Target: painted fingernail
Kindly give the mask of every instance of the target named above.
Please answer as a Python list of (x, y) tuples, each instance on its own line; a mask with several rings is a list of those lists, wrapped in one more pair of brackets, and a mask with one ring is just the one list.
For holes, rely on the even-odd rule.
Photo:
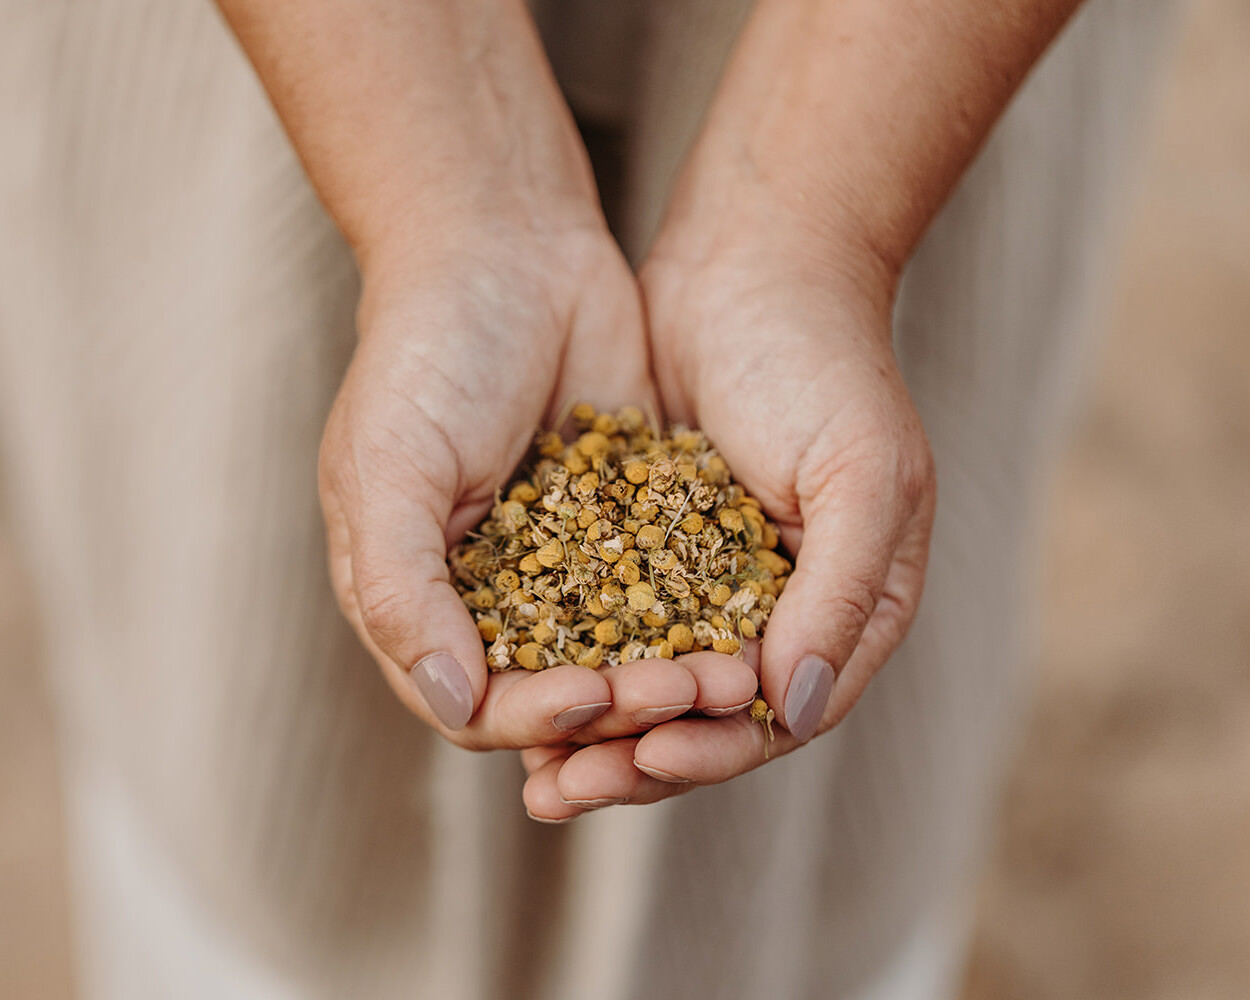
[(635, 725), (654, 725), (677, 717), (690, 710), (694, 706), (687, 704), (641, 709), (632, 713), (631, 718)]
[(704, 715), (710, 717), (722, 717), (734, 714), (744, 710), (750, 706), (754, 700), (754, 695), (753, 697), (736, 706), (725, 708), (706, 708), (702, 710)]
[(659, 780), (671, 783), (682, 784), (691, 783), (693, 779), (681, 776), (656, 768), (641, 764), (635, 761), (635, 767), (641, 771)]
[(628, 802), (628, 797), (606, 797), (602, 798), (583, 800), (578, 800), (562, 799), (566, 804), (585, 809), (597, 809)]
[(815, 733), (828, 702), (835, 676), (832, 666), (819, 656), (809, 654), (801, 658), (792, 676), (785, 698), (785, 721), (790, 733), (801, 743), (810, 740)]
[(415, 664), (409, 674), (417, 689), (433, 712), (447, 728), (457, 730), (463, 728), (470, 719), (473, 709), (473, 696), (467, 673), (454, 656), (445, 652), (438, 652), (427, 655)]
[(557, 819), (553, 818), (540, 817), (534, 814), (527, 809), (526, 811), (529, 818), (537, 822), (549, 825), (558, 825), (567, 823), (578, 817), (576, 815)]
[(611, 702), (602, 702), (578, 706), (564, 710), (553, 717), (552, 722), (556, 728), (567, 732), (585, 725), (601, 715), (611, 706)]

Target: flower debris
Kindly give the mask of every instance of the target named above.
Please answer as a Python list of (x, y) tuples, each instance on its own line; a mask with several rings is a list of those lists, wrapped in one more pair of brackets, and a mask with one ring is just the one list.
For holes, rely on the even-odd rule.
[(593, 668), (702, 650), (742, 656), (745, 642), (760, 635), (793, 566), (778, 550), (780, 536), (755, 499), (733, 480), (724, 461), (701, 432), (678, 425), (659, 433), (636, 406), (605, 414), (581, 403), (571, 413), (578, 436), (569, 443), (550, 430), (538, 433), (529, 471), (498, 493), (489, 517), (448, 555), (453, 580), (475, 619), (492, 672), (520, 667), (532, 671), (567, 663)]

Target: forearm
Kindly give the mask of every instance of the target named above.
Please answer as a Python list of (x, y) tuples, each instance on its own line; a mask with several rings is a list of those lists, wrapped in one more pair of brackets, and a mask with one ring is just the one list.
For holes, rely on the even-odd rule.
[[(896, 274), (1023, 78), (1078, 4), (1080, 0), (951, 0), (940, 4), (908, 0), (761, 0), (744, 30), (682, 182), (674, 213), (709, 220), (724, 216), (727, 203), (808, 233), (837, 233), (840, 240), (858, 241), (890, 272)], [(723, 242), (723, 235), (686, 249), (698, 255)]]
[(521, 0), (426, 0), (218, 0), (220, 6), (264, 84), (320, 196), (358, 255), (404, 251), (432, 231), (441, 233), (464, 218), (510, 217), (535, 226), (557, 224), (594, 206), (594, 184), (576, 132)]

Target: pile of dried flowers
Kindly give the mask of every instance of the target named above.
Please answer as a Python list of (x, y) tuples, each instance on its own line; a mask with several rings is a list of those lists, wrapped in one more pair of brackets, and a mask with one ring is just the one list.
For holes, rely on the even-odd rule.
[(659, 433), (634, 406), (609, 414), (580, 403), (571, 414), (579, 436), (568, 444), (556, 432), (539, 432), (530, 471), (499, 494), (488, 518), (448, 555), (453, 579), (477, 622), (491, 670), (541, 669), (568, 662), (591, 668), (706, 649), (741, 656), (745, 640), (759, 636), (792, 567), (776, 550), (780, 538), (754, 498), (732, 479), (725, 463), (701, 432), (676, 425)]

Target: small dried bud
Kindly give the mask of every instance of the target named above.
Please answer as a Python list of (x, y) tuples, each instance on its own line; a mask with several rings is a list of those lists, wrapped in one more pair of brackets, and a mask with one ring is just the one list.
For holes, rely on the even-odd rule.
[(773, 551), (762, 550), (756, 553), (756, 560), (763, 568), (776, 577), (786, 575), (790, 569), (789, 562)]
[(589, 459), (595, 460), (607, 453), (611, 447), (611, 442), (605, 434), (595, 431), (589, 431), (581, 435), (575, 444), (576, 450)]
[(540, 455), (547, 458), (557, 458), (563, 453), (565, 446), (559, 434), (552, 432), (545, 432), (538, 435), (536, 439), (536, 447)]
[(553, 568), (564, 561), (565, 553), (563, 544), (558, 540), (552, 540), (539, 548), (535, 557), (542, 567)]
[(532, 671), (542, 669), (545, 665), (545, 660), (542, 652), (542, 648), (537, 642), (530, 642), (522, 645), (516, 652), (516, 662), (525, 669)]
[(591, 647), (588, 647), (579, 653), (576, 658), (576, 662), (580, 665), (594, 669), (599, 667), (603, 661), (604, 655), (603, 645), (597, 644)]
[(598, 413), (594, 418), (591, 426), (593, 430), (602, 434), (610, 438), (615, 435), (620, 431), (620, 423), (616, 416), (610, 413)]
[(598, 490), (600, 483), (600, 478), (598, 474), (592, 470), (582, 475), (574, 488), (574, 492), (577, 497), (584, 501), (589, 500)]
[(660, 459), (650, 466), (648, 484), (651, 490), (662, 493), (666, 492), (674, 483), (677, 477), (676, 465), (670, 460)]
[(627, 405), (618, 411), (617, 415), (621, 430), (628, 434), (635, 434), (643, 428), (646, 419), (642, 411), (637, 406)]
[(602, 587), (599, 597), (603, 606), (609, 613), (624, 605), (626, 600), (624, 591), (616, 582), (609, 582)]
[(691, 651), (694, 645), (694, 634), (690, 627), (682, 622), (668, 628), (667, 638), (676, 652), (683, 653)]
[(590, 460), (588, 456), (575, 447), (569, 447), (563, 454), (563, 465), (571, 475), (578, 476), (586, 472), (590, 467)]
[(621, 663), (644, 659), (647, 646), (642, 642), (638, 640), (633, 640), (625, 645), (621, 651)]
[(542, 565), (538, 560), (535, 554), (528, 552), (519, 562), (519, 566), (520, 572), (528, 576), (536, 576), (542, 572)]
[(673, 569), (678, 565), (679, 560), (677, 554), (669, 548), (655, 550), (650, 554), (649, 561), (652, 568), (658, 571), (664, 572)]
[(531, 630), (531, 636), (534, 641), (543, 645), (548, 645), (555, 640), (557, 633), (555, 628), (545, 622), (540, 622)]
[(528, 482), (522, 481), (513, 485), (509, 491), (508, 495), (510, 500), (517, 501), (523, 504), (530, 504), (537, 500), (541, 494), (537, 487)]
[(505, 569), (498, 572), (494, 578), (494, 585), (498, 591), (505, 594), (510, 593), (518, 589), (520, 585), (520, 576), (513, 570), (509, 569)]
[(626, 596), (630, 609), (636, 612), (643, 612), (648, 610), (656, 601), (655, 593), (650, 584), (645, 582), (639, 582), (627, 588)]
[(665, 533), (663, 529), (655, 525), (648, 524), (639, 527), (636, 537), (636, 544), (639, 549), (646, 550), (654, 549), (662, 545), (665, 539)]
[(599, 621), (594, 628), (593, 633), (597, 643), (607, 646), (615, 645), (621, 639), (621, 626), (618, 620), (612, 618)]
[(768, 758), (769, 752), (768, 746), (774, 739), (772, 724), (775, 718), (775, 712), (763, 698), (756, 698), (749, 708), (750, 718), (764, 728), (766, 734), (765, 749), (765, 757)]
[(482, 586), (472, 596), (471, 600), (474, 606), (483, 610), (495, 607), (496, 601), (496, 595), (494, 590), (488, 586)]
[(519, 501), (510, 499), (501, 505), (500, 514), (500, 519), (506, 528), (512, 529), (513, 532), (519, 531), (525, 527), (529, 518), (525, 505)]
[(647, 482), (649, 473), (649, 465), (644, 461), (638, 460), (634, 460), (627, 463), (624, 468), (624, 474), (627, 481), (632, 484), (637, 485)]

